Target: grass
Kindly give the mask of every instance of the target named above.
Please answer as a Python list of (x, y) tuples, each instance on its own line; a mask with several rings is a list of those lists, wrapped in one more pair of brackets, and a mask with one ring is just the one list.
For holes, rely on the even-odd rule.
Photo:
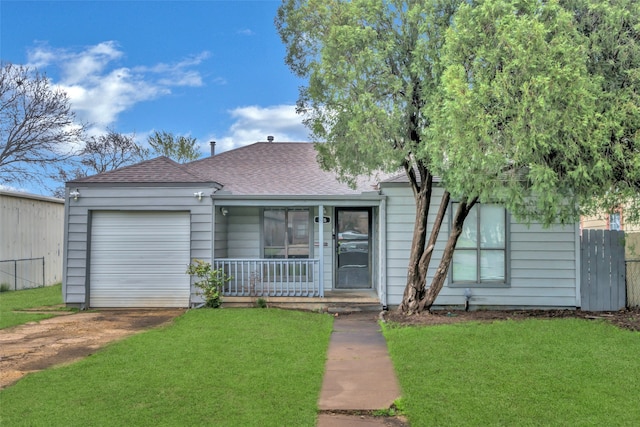
[(0, 329), (26, 323), (32, 321), (38, 321), (55, 316), (57, 314), (25, 313), (15, 313), (14, 310), (22, 310), (37, 307), (58, 305), (63, 303), (62, 297), (61, 284), (39, 288), (15, 291), (4, 292), (0, 293)]
[(413, 427), (428, 426), (605, 426), (636, 426), (640, 417), (640, 392), (640, 333), (621, 330), (607, 323), (575, 319), (561, 319), (547, 320), (533, 319), (525, 321), (510, 321), (481, 324), (474, 323), (421, 327), (397, 327), (385, 324), (384, 333), (403, 392), (403, 409)]
[(69, 426), (164, 426), (191, 425), (242, 426), (314, 426), (327, 348), (333, 319), (326, 315), (272, 309), (258, 310), (236, 309), (206, 310), (190, 310), (168, 327), (146, 332), (116, 343), (77, 363), (29, 375), (14, 385), (0, 392), (0, 424), (15, 426), (64, 425)]

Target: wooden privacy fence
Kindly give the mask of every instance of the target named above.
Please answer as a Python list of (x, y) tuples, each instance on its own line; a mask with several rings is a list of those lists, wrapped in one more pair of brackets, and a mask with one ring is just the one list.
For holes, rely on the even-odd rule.
[(625, 308), (626, 304), (625, 271), (624, 232), (607, 230), (583, 230), (581, 238), (581, 309), (587, 311), (615, 311)]
[(627, 307), (632, 308), (640, 308), (640, 259), (636, 260), (625, 260), (626, 268), (626, 278), (627, 300)]

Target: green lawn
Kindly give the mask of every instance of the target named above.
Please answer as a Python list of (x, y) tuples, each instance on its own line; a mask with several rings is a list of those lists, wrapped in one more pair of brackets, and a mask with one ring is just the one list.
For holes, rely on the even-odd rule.
[(19, 313), (14, 313), (13, 310), (17, 310), (31, 308), (35, 307), (50, 306), (62, 304), (62, 299), (61, 284), (57, 285), (25, 290), (0, 292), (0, 329), (25, 323), (32, 321), (36, 321), (55, 316), (55, 314)]
[(63, 425), (68, 426), (198, 426), (202, 425), (233, 426), (314, 426), (327, 348), (332, 326), (332, 316), (274, 309), (226, 309), (218, 310), (191, 310), (167, 327), (146, 332), (116, 343), (77, 363), (29, 375), (14, 385), (0, 392), (0, 425), (15, 426)]
[(621, 330), (607, 323), (575, 319), (533, 320), (508, 321), (485, 324), (472, 323), (423, 327), (397, 327), (385, 325), (384, 332), (403, 392), (403, 404), (412, 427), (437, 426), (636, 426), (640, 417), (640, 333)]

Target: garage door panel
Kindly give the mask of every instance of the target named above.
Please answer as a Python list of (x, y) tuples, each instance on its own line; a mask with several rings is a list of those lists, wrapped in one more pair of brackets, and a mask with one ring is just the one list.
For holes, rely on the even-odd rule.
[(190, 214), (186, 212), (120, 212), (94, 212), (92, 219), (90, 274), (90, 306), (96, 307), (187, 307), (190, 299), (190, 277), (186, 273), (190, 260)]
[[(174, 266), (163, 264), (155, 264), (151, 263), (146, 265), (149, 267), (153, 267), (154, 272), (144, 271), (140, 273), (130, 272), (122, 273), (115, 271), (117, 266), (119, 271), (123, 266), (121, 265), (114, 264), (98, 266), (93, 266), (91, 272), (93, 274), (103, 276), (110, 276), (117, 277), (121, 275), (124, 277), (136, 277), (136, 281), (140, 277), (157, 277), (163, 282), (163, 277), (167, 277), (171, 275), (179, 275), (180, 279), (184, 279), (184, 275), (186, 274), (187, 266), (184, 266), (182, 273), (176, 273)], [(99, 280), (103, 277), (93, 278)]]
[(115, 295), (111, 297), (106, 295), (102, 295), (101, 299), (104, 303), (104, 307), (115, 308), (132, 308), (128, 301), (135, 300), (136, 302), (135, 308), (147, 308), (170, 307), (174, 307), (176, 296), (172, 293), (165, 296), (157, 296), (150, 298), (145, 295)]
[(111, 273), (108, 278), (96, 278), (91, 284), (104, 288), (114, 287), (117, 288), (135, 288), (141, 286), (153, 286), (156, 288), (175, 288), (178, 286), (182, 286), (184, 279), (183, 275), (169, 274), (147, 275), (129, 275), (115, 274)]
[[(184, 254), (184, 252), (189, 250), (189, 246), (183, 247), (162, 248), (158, 246), (162, 242), (158, 242), (155, 248), (150, 247), (144, 249), (136, 248), (132, 245), (127, 249), (115, 251), (111, 250), (105, 250), (97, 249), (92, 251), (93, 254), (104, 254), (112, 258), (118, 257), (123, 258), (131, 256), (135, 256), (151, 260), (155, 258), (158, 254), (167, 256), (180, 255)], [(148, 254), (153, 251), (153, 255)], [(118, 243), (114, 244), (118, 246)]]
[[(162, 244), (167, 239), (176, 241), (185, 234), (180, 235), (170, 234), (172, 235), (156, 236), (152, 238), (147, 238), (143, 236), (136, 239), (132, 238), (123, 239), (121, 238), (115, 238), (112, 236), (107, 237), (97, 236), (100, 239), (98, 243), (94, 248), (97, 250), (107, 250), (105, 251), (113, 250), (114, 245), (118, 245), (121, 249), (118, 250), (131, 250), (134, 248), (137, 250), (154, 249), (157, 244)], [(181, 245), (177, 245), (177, 247), (183, 248), (188, 245), (183, 244)]]
[(175, 295), (179, 295), (183, 297), (188, 296), (186, 290), (175, 291), (175, 286), (164, 285), (166, 286), (160, 287), (161, 286), (154, 287), (153, 292), (147, 292), (147, 290), (139, 286), (133, 287), (122, 286), (113, 288), (101, 287), (94, 290), (92, 294), (92, 298), (96, 297), (100, 298), (104, 296), (121, 297), (129, 296), (133, 294), (138, 294), (143, 295), (147, 298), (155, 298), (159, 292), (166, 292)]
[[(105, 261), (100, 261), (100, 266), (107, 266), (116, 267), (120, 265), (125, 265), (134, 266), (139, 263), (143, 263), (146, 265), (154, 265), (158, 266), (167, 265), (166, 260), (175, 259), (178, 257), (182, 256), (182, 253), (173, 251), (169, 252), (160, 252), (162, 251), (154, 253), (157, 258), (149, 258), (149, 255), (135, 253), (125, 254), (96, 253), (92, 253), (92, 258), (96, 257)], [(188, 267), (188, 262), (183, 263), (183, 270), (186, 271)], [(175, 269), (175, 264), (171, 263), (170, 266)]]
[(177, 242), (185, 233), (175, 234), (162, 234), (162, 231), (158, 231), (158, 235), (154, 236), (127, 236), (126, 238), (113, 236), (94, 236), (100, 239), (98, 243), (102, 246), (96, 246), (96, 249), (105, 250), (110, 250), (113, 246), (115, 244), (123, 245), (124, 248), (129, 247), (143, 248), (147, 247), (152, 248), (156, 243), (161, 243), (167, 239), (171, 239)]

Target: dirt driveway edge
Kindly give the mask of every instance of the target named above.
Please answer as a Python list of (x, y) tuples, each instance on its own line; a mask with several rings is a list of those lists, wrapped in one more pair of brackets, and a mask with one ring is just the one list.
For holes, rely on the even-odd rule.
[(56, 365), (70, 363), (88, 356), (107, 344), (137, 333), (167, 324), (185, 312), (185, 309), (137, 309), (133, 310), (103, 310), (64, 315), (0, 330), (0, 389), (8, 387), (30, 372), (36, 372)]

